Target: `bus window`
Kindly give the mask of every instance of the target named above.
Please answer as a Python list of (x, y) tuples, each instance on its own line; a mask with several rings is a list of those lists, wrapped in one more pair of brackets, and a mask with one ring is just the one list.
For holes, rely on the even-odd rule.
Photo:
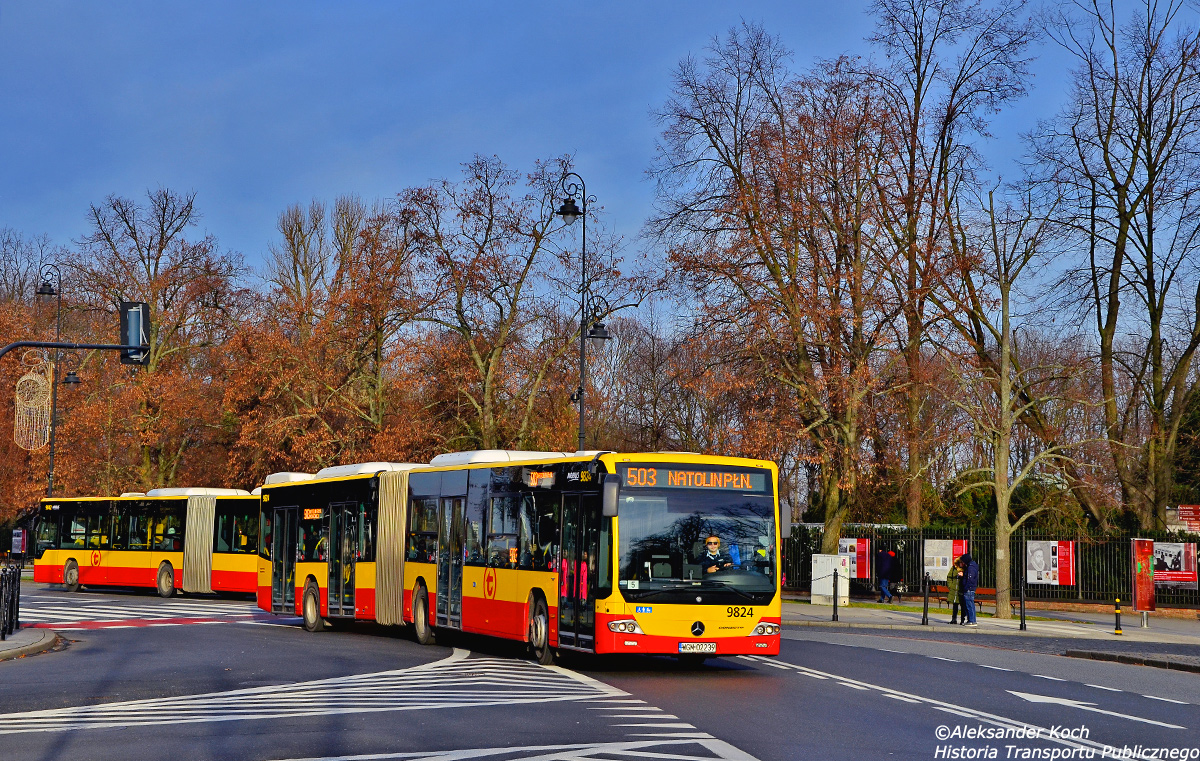
[(549, 570), (554, 568), (558, 550), (559, 513), (561, 506), (561, 498), (556, 495), (536, 495), (537, 535), (535, 541), (537, 548), (534, 559), (534, 567), (541, 570)]
[(86, 525), (84, 517), (74, 512), (64, 512), (63, 519), (62, 548), (80, 548), (85, 546), (86, 538)]
[(260, 539), (258, 547), (258, 553), (260, 557), (266, 558), (270, 558), (271, 554), (272, 520), (272, 513), (268, 511), (271, 509), (265, 506), (259, 516), (259, 533)]
[(408, 544), (407, 559), (416, 562), (436, 562), (438, 521), (437, 514), (437, 498), (413, 498), (410, 508), (410, 530), (408, 536)]
[(114, 513), (110, 516), (110, 520), (112, 529), (111, 540), (111, 547), (115, 550), (125, 550), (127, 547), (128, 535), (128, 521), (127, 516), (119, 512), (115, 512), (116, 509), (114, 505)]
[(154, 518), (153, 533), (153, 548), (162, 551), (179, 551), (183, 549), (184, 520), (179, 507), (174, 505), (165, 505), (160, 507)]
[(110, 545), (109, 541), (111, 524), (111, 518), (106, 514), (102, 515), (94, 514), (86, 517), (87, 535), (86, 546), (91, 548), (108, 549)]
[(234, 524), (233, 544), (235, 552), (253, 554), (257, 552), (258, 530), (258, 524), (259, 516), (257, 510), (250, 506), (242, 513), (235, 517)]
[[(328, 527), (325, 517), (325, 510), (317, 508), (312, 511), (316, 517), (302, 518), (299, 522), (299, 540), (297, 545), (299, 561), (316, 562), (325, 561), (328, 556)], [(311, 510), (304, 510), (302, 515), (308, 514)]]
[(214, 526), (213, 551), (220, 553), (226, 553), (231, 552), (233, 528), (233, 516), (227, 513), (218, 512), (215, 517)]
[(491, 501), (487, 555), (487, 564), (492, 567), (517, 568), (520, 551), (518, 543), (518, 530), (520, 522), (520, 497), (493, 497)]
[(358, 505), (359, 513), (358, 528), (359, 532), (358, 543), (358, 560), (364, 562), (371, 562), (375, 560), (374, 553), (374, 528), (378, 512), (376, 507), (369, 508), (362, 503)]
[(38, 535), (36, 549), (36, 558), (40, 560), (44, 552), (48, 549), (58, 548), (60, 516), (58, 512), (49, 512), (42, 515), (39, 520)]
[(128, 548), (131, 550), (144, 550), (149, 549), (149, 528), (151, 521), (150, 516), (143, 513), (128, 516), (129, 529), (128, 538)]
[(469, 472), (467, 496), (464, 513), (465, 539), (463, 550), (465, 565), (484, 566), (486, 560), (484, 546), (485, 537), (484, 530), (484, 520), (487, 509), (487, 496), (491, 470), (477, 469)]

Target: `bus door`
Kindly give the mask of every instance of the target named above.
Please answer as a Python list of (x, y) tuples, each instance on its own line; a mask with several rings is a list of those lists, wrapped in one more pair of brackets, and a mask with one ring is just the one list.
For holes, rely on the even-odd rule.
[(295, 612), (295, 566), (297, 557), (298, 507), (279, 507), (273, 510), (270, 554), (272, 569), (272, 612), (285, 612), (290, 614)]
[(561, 553), (559, 568), (559, 621), (558, 636), (560, 644), (588, 650), (594, 649), (594, 614), (597, 577), (599, 544), (600, 500), (596, 494), (564, 494), (563, 499)]
[(329, 505), (329, 543), (328, 600), (328, 616), (353, 616), (355, 612), (354, 606), (355, 568), (358, 546), (357, 503), (342, 503)]
[(462, 579), (464, 559), (463, 552), (465, 527), (463, 514), (465, 499), (461, 497), (442, 497), (439, 504), (438, 537), (438, 556), (436, 617), (437, 625), (461, 629)]

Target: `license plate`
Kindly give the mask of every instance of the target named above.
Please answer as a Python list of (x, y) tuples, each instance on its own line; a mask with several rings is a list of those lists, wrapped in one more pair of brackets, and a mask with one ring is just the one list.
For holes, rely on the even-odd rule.
[(713, 642), (687, 642), (683, 643), (679, 643), (679, 648), (678, 652), (683, 653), (716, 653), (717, 643)]

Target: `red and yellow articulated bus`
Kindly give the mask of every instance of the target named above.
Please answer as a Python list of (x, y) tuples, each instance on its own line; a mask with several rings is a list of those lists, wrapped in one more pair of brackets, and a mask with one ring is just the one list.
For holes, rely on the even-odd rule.
[(156, 588), (160, 596), (171, 597), (177, 589), (189, 592), (256, 592), (259, 498), (243, 490), (200, 488), (163, 488), (143, 494), (127, 494), (120, 497), (48, 498), (41, 501), (34, 568), (34, 581), (63, 584), (69, 592), (86, 585)]
[(432, 643), (438, 631), (463, 631), (527, 642), (538, 662), (550, 663), (558, 650), (615, 653), (669, 654), (697, 662), (707, 657), (743, 654), (776, 655), (780, 645), (779, 513), (776, 466), (769, 461), (675, 453), (557, 453), (488, 450), (440, 455), (429, 464), (367, 463), (326, 469), (315, 474), (276, 474), (263, 485), (258, 600), (264, 610), (301, 617), (310, 632), (324, 628), (329, 621), (358, 619), (413, 625), (418, 642)]

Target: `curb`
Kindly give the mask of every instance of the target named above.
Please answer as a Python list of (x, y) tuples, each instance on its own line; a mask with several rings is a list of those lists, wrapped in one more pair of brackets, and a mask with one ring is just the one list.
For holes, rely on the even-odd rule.
[[(59, 638), (57, 633), (48, 629), (23, 629), (19, 631), (31, 631), (37, 634), (36, 640), (29, 644), (0, 650), (0, 661), (2, 661), (42, 652), (50, 649), (57, 643)], [(6, 643), (0, 643), (2, 649)]]
[(1192, 664), (1158, 658), (1148, 658), (1140, 656), (1097, 651), (1068, 650), (1063, 654), (1068, 657), (1114, 662), (1196, 673), (1200, 673), (1200, 664)]
[[(783, 625), (790, 626), (828, 628), (851, 628), (920, 631), (927, 632), (952, 632), (963, 627), (913, 625), (909, 624), (874, 624), (815, 621), (788, 621), (784, 620)], [(968, 631), (957, 632), (965, 636), (982, 635), (993, 635), (1069, 639), (1104, 639), (1104, 637), (1083, 636), (1059, 633), (1043, 633), (1027, 631), (1013, 630), (972, 629)], [(1095, 634), (1105, 633), (1099, 631)]]

